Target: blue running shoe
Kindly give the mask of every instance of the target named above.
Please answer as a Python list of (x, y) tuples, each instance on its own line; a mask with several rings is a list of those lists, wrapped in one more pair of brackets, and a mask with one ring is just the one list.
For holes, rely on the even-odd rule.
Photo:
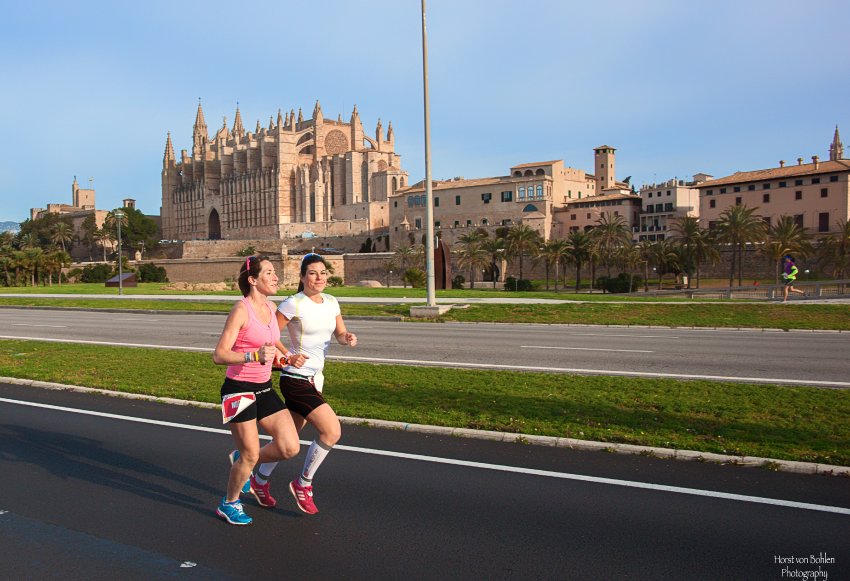
[(217, 515), (232, 525), (252, 525), (253, 519), (244, 513), (241, 503), (239, 500), (232, 502), (227, 502), (225, 496), (222, 500), (216, 511)]
[[(239, 457), (239, 450), (234, 450), (229, 454), (229, 459), (232, 466), (238, 459)], [(250, 492), (250, 478), (244, 484), (241, 490), (241, 493), (246, 494)]]

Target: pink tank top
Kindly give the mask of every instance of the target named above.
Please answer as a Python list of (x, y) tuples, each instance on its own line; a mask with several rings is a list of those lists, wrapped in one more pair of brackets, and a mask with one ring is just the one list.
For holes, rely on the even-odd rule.
[[(269, 324), (263, 324), (257, 317), (248, 298), (244, 297), (242, 301), (248, 313), (248, 324), (239, 330), (236, 340), (232, 348), (234, 352), (241, 353), (257, 351), (266, 343), (274, 343), (280, 340), (280, 330), (275, 313), (275, 309), (266, 301), (266, 307), (269, 311), (270, 319)], [(226, 377), (237, 380), (255, 383), (264, 383), (270, 380), (272, 369), (271, 361), (264, 364), (256, 362), (227, 366)]]

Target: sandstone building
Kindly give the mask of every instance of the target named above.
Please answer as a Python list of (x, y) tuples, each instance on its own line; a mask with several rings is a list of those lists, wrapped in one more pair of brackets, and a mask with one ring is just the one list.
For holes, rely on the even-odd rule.
[[(432, 181), (435, 227), (446, 242), (453, 244), (458, 237), (478, 228), (493, 231), (499, 227), (520, 224), (532, 227), (546, 240), (565, 237), (573, 229), (589, 230), (603, 212), (622, 213), (630, 227), (637, 223), (641, 198), (631, 194), (628, 183), (615, 180), (615, 147), (601, 146), (594, 149), (595, 174), (565, 166), (562, 160), (518, 164), (511, 167), (508, 175), (476, 179), (455, 178), (443, 181)], [(400, 243), (421, 243), (425, 232), (426, 198), (424, 181), (397, 192), (390, 200), (390, 240), (393, 246)], [(582, 212), (573, 211), (580, 205)]]
[(255, 132), (246, 132), (238, 105), (233, 125), (229, 128), (225, 119), (222, 127), (210, 134), (199, 102), (194, 126), (191, 154), (182, 149), (179, 160), (175, 155), (170, 133), (167, 138), (162, 170), (162, 220), (163, 238), (176, 240), (261, 239), (281, 239), (314, 236), (379, 236), (389, 231), (388, 197), (408, 184), (408, 175), (400, 166), (400, 156), (394, 152), (394, 132), (390, 122), (386, 134), (379, 119), (373, 137), (365, 133), (356, 106), (347, 122), (325, 119), (318, 101), (309, 120), (292, 110), (283, 117), (280, 111), (264, 128), (258, 120)]
[(654, 241), (663, 240), (669, 236), (669, 228), (671, 223), (683, 217), (697, 217), (699, 213), (699, 194), (698, 185), (713, 178), (709, 175), (701, 173), (694, 175), (692, 180), (671, 179), (660, 183), (644, 184), (639, 191), (642, 202), (642, 206), (639, 225), (634, 227), (634, 241), (639, 242), (645, 240)]
[(783, 161), (779, 161), (779, 167), (751, 171), (737, 172), (729, 176), (705, 182), (697, 186), (700, 191), (700, 221), (702, 227), (714, 228), (724, 210), (734, 205), (745, 205), (751, 208), (757, 208), (756, 213), (764, 217), (766, 222), (775, 223), (780, 216), (793, 216), (799, 225), (815, 235), (837, 232), (838, 223), (850, 219), (850, 160), (845, 158), (843, 145), (836, 127), (828, 161), (821, 161), (818, 156), (812, 156), (811, 163), (803, 163), (803, 158), (797, 158), (797, 165), (788, 165)]

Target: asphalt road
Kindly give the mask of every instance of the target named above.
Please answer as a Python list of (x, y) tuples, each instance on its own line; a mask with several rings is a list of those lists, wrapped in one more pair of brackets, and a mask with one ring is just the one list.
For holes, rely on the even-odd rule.
[[(506, 324), (435, 324), (350, 320), (347, 326), (360, 337), (356, 350), (332, 344), (329, 357), (357, 361), (538, 371), (561, 373), (618, 374), (652, 377), (691, 378), (812, 385), (843, 388), (850, 387), (846, 354), (850, 353), (850, 333), (764, 331)], [(224, 325), (225, 314), (124, 313), (68, 310), (0, 308), (0, 338), (33, 338), (111, 344), (172, 347), (211, 350)]]
[(224, 488), (231, 443), (215, 410), (0, 384), (0, 544), (3, 548), (2, 575), (9, 579), (513, 579), (748, 580), (800, 578), (803, 571), (825, 571), (830, 579), (850, 579), (850, 487), (843, 478), (782, 473), (754, 469), (453, 438), (349, 426), (315, 479), (318, 516), (301, 515), (283, 492), (285, 479), (295, 474), (303, 457), (279, 467), (273, 485), (281, 504), (271, 512), (246, 499), (246, 509), (256, 520), (252, 527), (230, 527), (213, 514)]

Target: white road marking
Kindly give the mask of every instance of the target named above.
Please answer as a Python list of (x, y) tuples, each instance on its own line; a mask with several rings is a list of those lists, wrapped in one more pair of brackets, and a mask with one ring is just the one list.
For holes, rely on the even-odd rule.
[[(405, 453), (342, 445), (336, 445), (335, 449), (367, 454), (498, 471), (569, 480), (688, 495), (807, 510), (840, 514), (850, 516), (850, 508), (816, 504), (690, 488), (567, 473), (469, 461)], [(0, 398), (0, 402), (127, 421), (197, 431), (230, 435), (229, 430), (184, 424), (54, 405), (4, 398)], [(299, 440), (301, 445), (309, 445), (311, 441)], [(260, 438), (271, 440), (269, 436), (264, 435)]]
[(647, 338), (670, 339), (679, 339), (679, 336), (665, 335), (643, 335), (621, 334), (595, 333), (566, 333), (567, 336), (588, 336), (611, 337), (636, 338)]
[(520, 348), (539, 349), (571, 350), (584, 351), (622, 352), (637, 353), (654, 353), (654, 351), (646, 350), (617, 349), (599, 348), (568, 347), (556, 346), (520, 345)]
[[(605, 369), (489, 364), (441, 361), (400, 359), (330, 355), (327, 359), (334, 360), (384, 364), (413, 365), (457, 368), (547, 372), (566, 373), (671, 379), (701, 379), (713, 381), (722, 381), (767, 384), (812, 386), (842, 388), (850, 388), (850, 382), (813, 380), (799, 380), (784, 378), (709, 375), (609, 370)], [(79, 344), (83, 344), (186, 351), (212, 353), (214, 348), (111, 342), (0, 335), (0, 339), (21, 340)]]

